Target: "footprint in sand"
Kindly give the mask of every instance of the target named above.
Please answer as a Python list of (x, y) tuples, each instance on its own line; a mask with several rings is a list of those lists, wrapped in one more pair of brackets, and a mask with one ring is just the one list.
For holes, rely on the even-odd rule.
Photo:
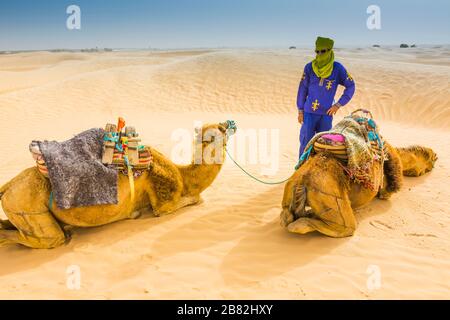
[(391, 230), (395, 229), (388, 224), (383, 222), (382, 222), (378, 220), (373, 220), (375, 221), (371, 221), (370, 224), (371, 225), (376, 228), (383, 231)]
[(435, 235), (433, 234), (428, 234), (412, 233), (408, 233), (403, 235), (410, 237), (408, 236), (417, 237), (428, 237), (439, 238)]

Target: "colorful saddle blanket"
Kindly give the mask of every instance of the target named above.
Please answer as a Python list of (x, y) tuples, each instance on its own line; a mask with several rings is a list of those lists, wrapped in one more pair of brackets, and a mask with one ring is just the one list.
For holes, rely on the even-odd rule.
[[(334, 155), (337, 159), (341, 160), (346, 164), (348, 160), (347, 147), (345, 141), (345, 137), (341, 134), (323, 134), (325, 135), (318, 137), (313, 146), (315, 152), (328, 152)], [(373, 154), (375, 160), (381, 160), (383, 156), (386, 161), (387, 157), (386, 147), (382, 138), (383, 143), (383, 147), (381, 147), (377, 141), (370, 141), (370, 150)]]
[(297, 169), (308, 159), (310, 155), (315, 153), (326, 152), (331, 154), (340, 161), (346, 172), (352, 180), (372, 190), (375, 190), (375, 183), (371, 169), (374, 162), (379, 161), (382, 165), (387, 158), (386, 146), (384, 140), (378, 131), (378, 128), (374, 120), (365, 116), (358, 115), (357, 112), (363, 110), (359, 109), (346, 117), (329, 131), (319, 133), (314, 136), (308, 144), (300, 158), (296, 168)]

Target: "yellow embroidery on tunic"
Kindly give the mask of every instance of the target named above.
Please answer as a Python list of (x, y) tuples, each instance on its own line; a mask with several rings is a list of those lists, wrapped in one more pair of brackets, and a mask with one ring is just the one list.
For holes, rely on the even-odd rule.
[(318, 106), (320, 106), (320, 104), (317, 99), (313, 102), (315, 103), (312, 103), (312, 108), (315, 112), (318, 108)]
[(333, 80), (327, 80), (327, 82), (326, 89), (329, 90), (332, 88)]
[(353, 81), (353, 79), (351, 75), (347, 72), (347, 80)]

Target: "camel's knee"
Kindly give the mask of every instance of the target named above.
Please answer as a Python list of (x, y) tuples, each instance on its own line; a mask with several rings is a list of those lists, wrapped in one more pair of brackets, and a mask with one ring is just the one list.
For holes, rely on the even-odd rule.
[(0, 230), (0, 245), (4, 245), (19, 244), (30, 248), (41, 249), (48, 249), (57, 247), (65, 243), (66, 239), (64, 233), (47, 237), (40, 237), (33, 235), (27, 234), (20, 230)]
[(141, 210), (135, 210), (137, 211), (133, 211), (131, 214), (130, 212), (129, 219), (137, 219), (141, 217), (142, 215), (142, 214)]
[(59, 236), (50, 238), (43, 241), (43, 247), (47, 248), (48, 249), (55, 248), (63, 245), (66, 244), (69, 238), (68, 239), (62, 231), (61, 234)]
[(296, 220), (288, 225), (288, 231), (301, 234), (317, 231), (327, 236), (335, 238), (348, 237), (353, 235), (356, 229), (356, 220), (352, 212), (347, 212), (344, 218), (338, 211), (330, 210), (326, 210), (325, 212), (321, 212), (321, 215), (317, 215), (313, 213), (308, 217), (303, 217)]
[(385, 189), (381, 189), (378, 194), (379, 195), (377, 195), (379, 199), (383, 200), (387, 200), (392, 196), (393, 192), (391, 192)]
[(65, 235), (62, 231), (61, 234), (50, 237), (40, 237), (42, 238), (31, 236), (25, 235), (21, 235), (21, 239), (20, 244), (24, 245), (31, 248), (40, 249), (50, 249), (58, 247), (66, 243), (66, 239)]
[(287, 229), (289, 232), (301, 234), (305, 234), (310, 232), (317, 231), (317, 228), (311, 223), (309, 218), (300, 218), (292, 222), (287, 225)]
[(173, 213), (175, 211), (175, 207), (174, 204), (170, 203), (166, 203), (166, 204), (160, 206), (153, 209), (153, 214), (158, 217), (159, 217)]
[(153, 207), (153, 211), (156, 216), (161, 216), (165, 215), (170, 214), (184, 207), (191, 205), (196, 204), (202, 200), (199, 196), (178, 196), (176, 197), (170, 201), (163, 203)]
[(283, 209), (280, 215), (280, 224), (282, 227), (286, 227), (290, 224), (295, 220), (294, 214), (287, 208), (283, 208)]
[(356, 225), (346, 225), (332, 222), (328, 221), (324, 221), (317, 218), (299, 218), (293, 222), (288, 225), (288, 231), (291, 232), (301, 234), (305, 234), (310, 232), (317, 231), (325, 235), (336, 238), (352, 236), (356, 229)]
[(332, 237), (340, 238), (341, 237), (348, 237), (353, 236), (356, 230), (356, 228), (355, 227), (339, 226), (341, 227), (337, 228), (336, 233), (333, 235), (329, 235)]
[(31, 248), (53, 248), (61, 245), (65, 243), (67, 238), (62, 228), (50, 212), (47, 211), (43, 212), (5, 212), (7, 215), (10, 221), (17, 229), (17, 233), (16, 242)]

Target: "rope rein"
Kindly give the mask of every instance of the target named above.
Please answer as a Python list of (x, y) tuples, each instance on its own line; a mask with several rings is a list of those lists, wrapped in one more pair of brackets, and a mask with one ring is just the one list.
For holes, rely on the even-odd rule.
[[(270, 185), (276, 185), (281, 184), (289, 180), (291, 178), (289, 177), (281, 181), (272, 181), (274, 182), (268, 181), (264, 181), (258, 178), (251, 174), (242, 167), (230, 154), (227, 148), (225, 146), (225, 150), (230, 159), (234, 162), (235, 165), (251, 178), (260, 183)], [(235, 121), (231, 120), (226, 120), (227, 126), (227, 135), (229, 136), (235, 133), (237, 129), (237, 127)]]
[(239, 168), (247, 175), (251, 178), (261, 183), (269, 185), (276, 185), (281, 184), (289, 180), (291, 178), (289, 177), (281, 181), (273, 181), (275, 182), (268, 181), (264, 181), (258, 178), (251, 174), (242, 167), (230, 154), (228, 150), (229, 149), (225, 149), (226, 152), (229, 157), (234, 163), (238, 168)]

